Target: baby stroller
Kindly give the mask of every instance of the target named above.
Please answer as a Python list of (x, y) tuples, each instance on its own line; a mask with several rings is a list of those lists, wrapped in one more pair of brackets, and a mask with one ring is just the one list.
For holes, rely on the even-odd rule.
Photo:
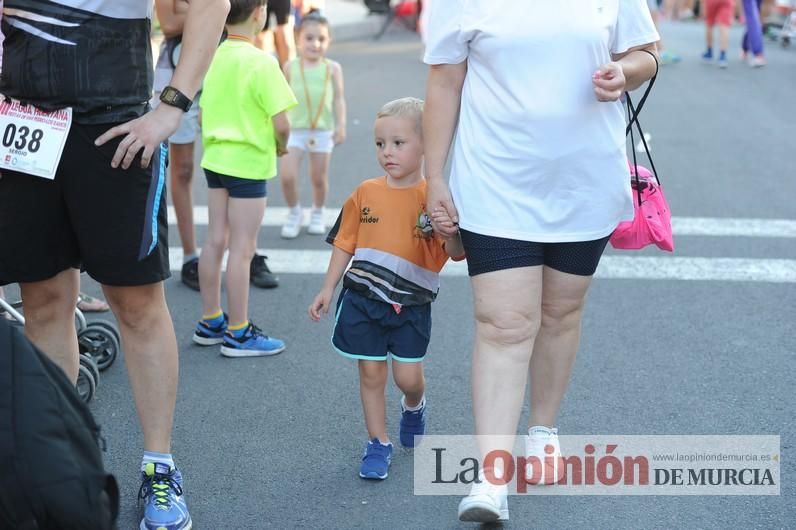
[[(111, 322), (103, 320), (88, 322), (82, 312), (76, 306), (75, 311), (75, 320), (80, 356), (80, 363), (76, 388), (84, 402), (88, 402), (93, 398), (99, 382), (100, 372), (109, 368), (115, 360), (120, 350), (120, 336), (117, 327)], [(13, 323), (24, 327), (25, 319), (19, 310), (23, 307), (21, 301), (11, 303), (0, 297), (0, 309), (10, 316)]]
[(796, 38), (796, 0), (777, 0), (774, 18), (764, 22), (764, 32), (771, 40), (779, 42), (782, 47), (786, 47), (790, 46), (792, 40)]

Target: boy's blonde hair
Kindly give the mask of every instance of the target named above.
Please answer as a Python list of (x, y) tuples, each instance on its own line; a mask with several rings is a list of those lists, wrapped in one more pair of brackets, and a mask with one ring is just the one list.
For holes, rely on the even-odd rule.
[(405, 97), (388, 102), (383, 105), (377, 114), (377, 118), (392, 117), (402, 117), (415, 121), (417, 131), (422, 133), (422, 121), (424, 101), (414, 97)]

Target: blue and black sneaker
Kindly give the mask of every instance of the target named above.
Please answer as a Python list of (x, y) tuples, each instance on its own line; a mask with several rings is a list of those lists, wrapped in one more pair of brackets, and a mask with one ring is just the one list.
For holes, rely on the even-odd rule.
[(424, 398), (421, 408), (415, 411), (411, 411), (406, 409), (402, 400), (401, 406), (402, 410), (402, 414), (400, 422), (399, 438), (403, 447), (413, 448), (416, 444), (420, 442), (420, 437), (425, 433), (426, 413), (426, 403)]
[(139, 526), (139, 530), (188, 530), (192, 529), (192, 523), (183, 494), (181, 473), (175, 468), (163, 463), (147, 463), (142, 473), (142, 482), (139, 492), (139, 499), (144, 500), (144, 516)]
[(247, 357), (266, 356), (278, 354), (285, 350), (285, 344), (283, 341), (263, 334), (261, 329), (249, 321), (248, 326), (240, 333), (227, 330), (223, 337), (223, 343), (221, 347), (221, 354), (227, 357)]
[(204, 346), (216, 345), (222, 343), (228, 324), (228, 317), (225, 312), (217, 324), (215, 321), (199, 320), (197, 323), (194, 335), (192, 337), (192, 341), (197, 344)]
[(363, 456), (359, 474), (360, 478), (371, 479), (378, 479), (382, 480), (387, 478), (393, 450), (393, 443), (382, 444), (378, 438), (375, 438), (368, 442)]

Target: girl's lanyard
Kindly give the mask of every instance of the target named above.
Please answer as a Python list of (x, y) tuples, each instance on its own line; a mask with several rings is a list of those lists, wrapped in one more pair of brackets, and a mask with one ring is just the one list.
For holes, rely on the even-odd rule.
[[(315, 130), (319, 121), (325, 105), (331, 73), (328, 62), (324, 59), (324, 63), (326, 70), (325, 81), (324, 79), (323, 90), (317, 110), (313, 115), (313, 108), (305, 75), (304, 61), (300, 59), (300, 69), (308, 111), (310, 118), (310, 128), (313, 132)], [(316, 142), (314, 137), (311, 135), (308, 141), (309, 147), (314, 147)]]

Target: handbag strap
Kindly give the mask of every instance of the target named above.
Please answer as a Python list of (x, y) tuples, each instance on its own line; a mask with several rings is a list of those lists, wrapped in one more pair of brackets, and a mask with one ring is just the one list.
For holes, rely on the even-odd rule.
[[(655, 72), (648, 84), (642, 97), (639, 102), (638, 106), (635, 111), (631, 116), (631, 118), (626, 128), (626, 136), (629, 134), (634, 123), (637, 123), (638, 119), (638, 115), (641, 111), (646, 101), (657, 78), (659, 70), (659, 63), (657, 58), (654, 53), (645, 49), (640, 50), (636, 50), (649, 54), (654, 59), (656, 67)], [(629, 92), (625, 91), (625, 96), (629, 102)]]
[(650, 80), (642, 97), (639, 102), (638, 106), (634, 107), (630, 94), (626, 91), (625, 96), (628, 112), (629, 122), (626, 128), (626, 136), (630, 133), (634, 172), (633, 176), (636, 184), (636, 195), (639, 206), (642, 205), (640, 180), (638, 176), (638, 166), (637, 162), (635, 138), (633, 132), (633, 125), (635, 124), (637, 129), (652, 169), (653, 174), (660, 187), (660, 181), (655, 166), (650, 153), (649, 147), (642, 131), (638, 117), (649, 95), (657, 77), (659, 69), (659, 65), (657, 57), (653, 53), (646, 49), (638, 50), (646, 53), (653, 57), (656, 65), (656, 69), (654, 74)]

